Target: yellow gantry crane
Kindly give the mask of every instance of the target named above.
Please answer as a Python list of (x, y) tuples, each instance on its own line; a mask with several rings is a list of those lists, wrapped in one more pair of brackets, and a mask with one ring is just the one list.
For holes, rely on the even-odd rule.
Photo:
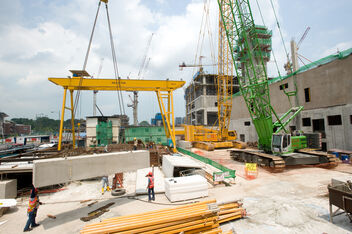
[[(61, 150), (62, 146), (62, 139), (64, 115), (66, 109), (71, 111), (71, 121), (72, 129), (69, 130), (72, 132), (73, 147), (75, 147), (74, 105), (74, 101), (73, 97), (74, 91), (88, 90), (95, 91), (153, 91), (156, 93), (165, 131), (166, 137), (171, 139), (173, 143), (173, 148), (175, 152), (176, 150), (175, 127), (173, 97), (173, 91), (182, 87), (185, 83), (185, 81), (162, 80), (148, 80), (126, 79), (92, 79), (86, 71), (70, 70), (75, 76), (71, 78), (48, 78), (49, 81), (64, 88), (63, 101), (62, 106), (59, 135), (58, 150)], [(67, 90), (70, 90), (70, 106), (66, 106), (66, 100)]]

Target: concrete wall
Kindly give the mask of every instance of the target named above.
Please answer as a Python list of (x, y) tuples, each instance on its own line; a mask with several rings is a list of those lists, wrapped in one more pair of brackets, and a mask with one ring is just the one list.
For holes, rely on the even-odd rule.
[(17, 196), (17, 179), (13, 179), (9, 180), (6, 180), (0, 181), (0, 199), (5, 199), (16, 198)]
[[(307, 118), (316, 119), (323, 118), (325, 121), (325, 128), (326, 138), (322, 140), (327, 144), (327, 148), (338, 148), (348, 150), (352, 150), (352, 131), (351, 127), (352, 103), (352, 55), (342, 60), (338, 59), (332, 62), (299, 74), (297, 76), (297, 84), (299, 104), (304, 106), (304, 111), (302, 111), (299, 118), (291, 123), (290, 126), (297, 126), (304, 131), (309, 132), (313, 131), (312, 127), (302, 127), (302, 118)], [(244, 122), (251, 121), (249, 113), (242, 96), (237, 96), (233, 98), (233, 107), (231, 117), (230, 129), (236, 130), (239, 138), (244, 133), (246, 141), (257, 141), (257, 135), (253, 124), (245, 127)], [(288, 91), (294, 90), (293, 77), (292, 77), (270, 85), (270, 97), (272, 106), (278, 115), (285, 113), (290, 107), (290, 103), (287, 97), (279, 86), (288, 83)], [(342, 125), (338, 126), (329, 126), (327, 120), (328, 115), (342, 115)], [(306, 103), (304, 89), (310, 88), (310, 101)], [(292, 104), (295, 105), (295, 99), (291, 97)]]
[(70, 157), (66, 159), (64, 158), (50, 159), (34, 161), (33, 168), (33, 184), (37, 187), (41, 187), (68, 182), (71, 181), (92, 178), (116, 173), (134, 171), (138, 169), (149, 167), (150, 158), (149, 155), (149, 151), (139, 150), (141, 151), (119, 152), (82, 156)]

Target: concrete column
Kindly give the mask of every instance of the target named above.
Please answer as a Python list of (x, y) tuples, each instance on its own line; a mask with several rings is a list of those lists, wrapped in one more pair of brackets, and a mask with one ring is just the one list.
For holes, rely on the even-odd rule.
[(298, 59), (297, 50), (297, 46), (295, 41), (293, 40), (291, 40), (291, 54), (292, 66), (293, 72), (297, 71), (299, 68)]

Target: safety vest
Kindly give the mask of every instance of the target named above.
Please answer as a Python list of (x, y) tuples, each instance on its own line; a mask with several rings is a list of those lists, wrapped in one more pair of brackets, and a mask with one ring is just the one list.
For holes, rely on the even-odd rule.
[(35, 208), (37, 208), (39, 203), (38, 202), (38, 198), (36, 195), (35, 197), (32, 201), (30, 197), (29, 201), (29, 205), (27, 211), (28, 213), (33, 212)]
[(148, 177), (148, 184), (149, 188), (154, 188), (154, 177)]

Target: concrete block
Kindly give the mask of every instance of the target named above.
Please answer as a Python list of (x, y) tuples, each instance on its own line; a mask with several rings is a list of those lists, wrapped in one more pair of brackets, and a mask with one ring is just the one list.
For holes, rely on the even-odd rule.
[(17, 197), (17, 179), (13, 179), (9, 180), (6, 180), (0, 181), (0, 199), (4, 199), (15, 198)]
[(34, 161), (33, 168), (33, 184), (37, 187), (41, 187), (68, 182), (71, 181), (92, 178), (117, 173), (135, 171), (138, 169), (149, 167), (150, 156), (149, 151), (141, 150), (139, 151), (119, 152), (72, 157), (55, 159), (50, 159)]
[(188, 141), (180, 140), (176, 142), (177, 147), (179, 147), (185, 149), (191, 149), (192, 147), (192, 143)]

